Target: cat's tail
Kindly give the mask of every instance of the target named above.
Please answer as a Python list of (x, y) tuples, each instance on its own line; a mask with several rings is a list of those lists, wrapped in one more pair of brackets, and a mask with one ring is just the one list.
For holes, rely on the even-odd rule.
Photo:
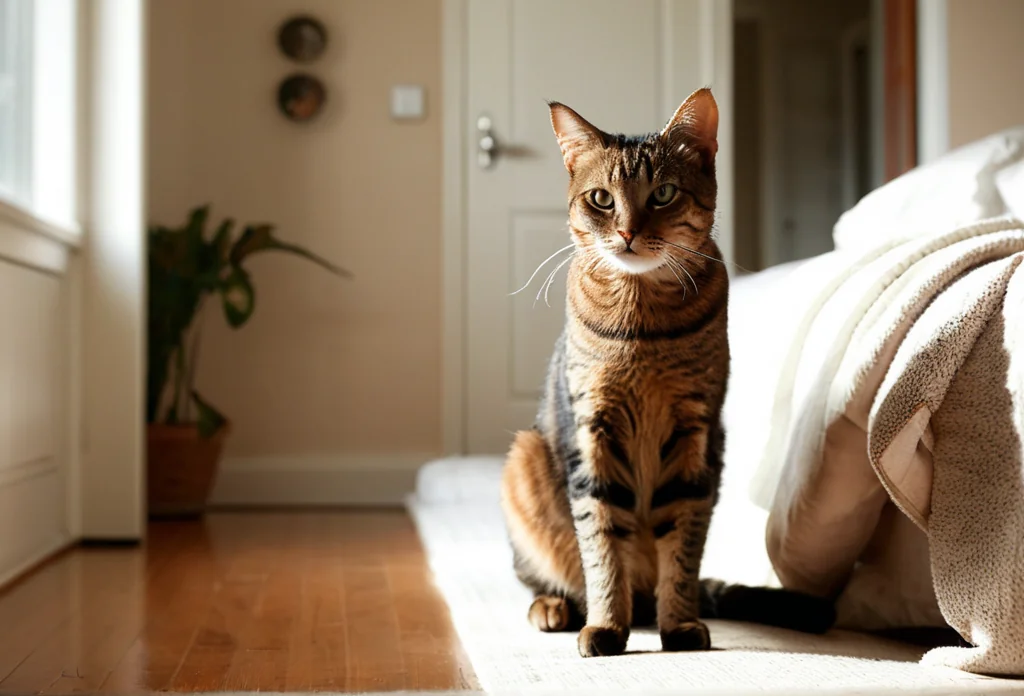
[(702, 617), (751, 622), (816, 634), (824, 633), (835, 623), (836, 613), (833, 601), (799, 592), (776, 588), (747, 586), (727, 583), (714, 579), (703, 579), (701, 583), (700, 602), (700, 613)]

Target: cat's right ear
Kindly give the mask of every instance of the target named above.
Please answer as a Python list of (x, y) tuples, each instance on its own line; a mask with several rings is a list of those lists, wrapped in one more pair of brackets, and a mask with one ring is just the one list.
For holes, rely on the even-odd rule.
[(560, 148), (565, 166), (569, 173), (573, 175), (575, 166), (581, 154), (592, 148), (605, 146), (605, 137), (603, 132), (591, 124), (569, 107), (557, 102), (550, 102), (549, 107), (552, 126)]
[(691, 147), (700, 154), (703, 167), (713, 173), (715, 159), (718, 149), (717, 137), (719, 114), (716, 102), (709, 88), (701, 88), (692, 93), (677, 110), (661, 132), (662, 137), (681, 146)]

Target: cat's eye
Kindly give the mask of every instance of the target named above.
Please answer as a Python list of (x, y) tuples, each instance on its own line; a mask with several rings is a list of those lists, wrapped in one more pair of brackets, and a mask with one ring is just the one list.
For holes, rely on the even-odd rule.
[(596, 207), (603, 210), (610, 210), (614, 205), (614, 199), (611, 193), (602, 189), (595, 189), (589, 193), (590, 202)]
[(662, 207), (668, 204), (674, 199), (677, 192), (676, 186), (669, 184), (663, 184), (656, 189), (650, 196), (649, 202), (652, 207)]

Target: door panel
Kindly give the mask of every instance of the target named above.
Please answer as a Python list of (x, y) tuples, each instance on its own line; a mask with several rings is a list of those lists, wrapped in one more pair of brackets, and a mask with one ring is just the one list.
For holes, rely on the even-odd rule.
[[(564, 268), (556, 274), (559, 282), (552, 281), (550, 287), (545, 286), (548, 275), (569, 254), (568, 250), (538, 272), (529, 286), (511, 300), (511, 365), (510, 394), (515, 399), (533, 402), (541, 396), (542, 377), (545, 373), (554, 340), (562, 329), (565, 311)], [(566, 214), (560, 211), (555, 213), (516, 213), (512, 224), (511, 277), (516, 289), (524, 287), (539, 263), (567, 245)], [(547, 294), (541, 293), (542, 289), (548, 290)]]
[[(467, 449), (472, 453), (497, 453), (506, 451), (512, 432), (532, 424), (551, 351), (564, 322), (565, 266), (556, 276), (549, 293), (550, 307), (535, 298), (549, 272), (570, 252), (566, 251), (543, 267), (528, 288), (513, 296), (543, 260), (570, 241), (566, 225), (566, 175), (550, 124), (546, 100), (565, 102), (599, 127), (610, 131), (638, 133), (659, 129), (686, 95), (701, 85), (701, 5), (698, 0), (558, 0), (469, 1), (468, 10), (467, 65), (467, 140), (466, 405)], [(489, 115), (498, 153), (491, 168), (482, 168), (478, 160), (478, 116)]]
[[(566, 103), (597, 125), (609, 131), (640, 133), (657, 127), (659, 118), (659, 32), (657, 26), (660, 2), (656, 0), (633, 0), (627, 5), (618, 0), (588, 0), (573, 2), (542, 0), (516, 0), (510, 25), (511, 113), (509, 132), (514, 141), (541, 147), (547, 161), (558, 156), (544, 102), (549, 99)], [(537, 161), (523, 172), (548, 170)]]

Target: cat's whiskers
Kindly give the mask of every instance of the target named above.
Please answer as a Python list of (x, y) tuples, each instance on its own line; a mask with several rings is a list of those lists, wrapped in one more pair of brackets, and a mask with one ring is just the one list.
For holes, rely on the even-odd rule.
[(558, 264), (555, 268), (547, 277), (541, 287), (535, 299), (534, 308), (542, 293), (543, 292), (545, 303), (549, 308), (548, 292), (558, 271), (564, 266), (572, 260), (576, 253), (574, 250), (568, 257)]
[[(555, 252), (546, 259), (540, 263), (528, 280), (522, 287), (509, 294), (512, 296), (517, 294), (524, 290), (530, 285), (541, 269), (553, 259), (563, 252), (567, 250), (575, 247), (575, 243), (571, 243)], [(571, 258), (572, 254), (568, 257)]]
[(665, 256), (666, 266), (670, 271), (677, 279), (681, 286), (683, 291), (683, 298), (685, 299), (687, 293), (687, 289), (685, 284), (679, 275), (676, 271), (674, 267), (673, 260), (670, 256)]
[(671, 265), (677, 269), (682, 271), (689, 279), (694, 288), (696, 294), (699, 295), (699, 289), (693, 277), (689, 272), (681, 259), (677, 258), (671, 254), (666, 254), (665, 257)]
[(728, 265), (732, 266), (738, 270), (748, 273), (752, 272), (738, 264), (713, 257), (693, 249), (667, 240), (663, 240), (667, 244), (683, 251), (714, 262), (721, 263), (723, 266)]

